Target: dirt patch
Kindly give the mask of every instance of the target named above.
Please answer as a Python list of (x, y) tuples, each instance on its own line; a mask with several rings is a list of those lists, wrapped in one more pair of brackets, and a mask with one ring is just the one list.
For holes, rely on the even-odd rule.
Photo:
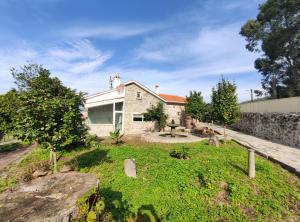
[(229, 188), (228, 183), (227, 183), (223, 181), (221, 183), (220, 181), (219, 187), (221, 190), (216, 196), (214, 199), (215, 202), (220, 205), (228, 204), (228, 200)]
[(5, 153), (1, 153), (0, 156), (0, 172), (4, 170), (5, 170), (5, 168), (11, 164), (12, 164), (18, 161), (25, 155), (30, 152), (38, 146), (35, 144), (32, 145), (27, 147), (26, 147), (14, 150), (14, 151), (9, 152)]
[(21, 183), (14, 189), (0, 194), (0, 218), (5, 218), (7, 222), (12, 221), (67, 221), (77, 209), (76, 204), (77, 199), (97, 184), (97, 179), (94, 175), (78, 173), (79, 172), (71, 172), (69, 173), (61, 173), (50, 175), (32, 180), (28, 183)]

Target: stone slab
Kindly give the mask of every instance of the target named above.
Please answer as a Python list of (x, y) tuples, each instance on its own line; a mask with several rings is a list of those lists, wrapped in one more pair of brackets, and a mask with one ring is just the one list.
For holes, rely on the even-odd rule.
[(27, 183), (20, 183), (15, 189), (6, 191), (0, 194), (0, 221), (13, 222), (21, 222), (25, 221), (36, 222), (67, 222), (77, 209), (76, 204), (77, 199), (82, 196), (93, 187), (97, 185), (97, 180), (96, 176), (89, 174), (84, 174), (76, 172), (70, 172), (68, 173), (58, 173), (35, 179)]

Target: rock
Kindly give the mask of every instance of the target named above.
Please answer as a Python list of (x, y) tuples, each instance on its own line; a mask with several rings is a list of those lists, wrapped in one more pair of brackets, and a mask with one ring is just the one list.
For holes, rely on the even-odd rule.
[(133, 159), (126, 159), (124, 162), (124, 169), (125, 173), (128, 177), (137, 178), (136, 173), (136, 167), (135, 160)]
[(49, 173), (47, 171), (37, 170), (32, 174), (32, 176), (33, 178), (42, 177), (47, 175)]
[(72, 167), (68, 165), (63, 165), (60, 171), (61, 173), (65, 173), (68, 172), (73, 171)]
[(12, 221), (57, 222), (67, 222), (71, 220), (69, 218), (76, 219), (76, 213), (78, 216), (78, 208), (76, 204), (77, 200), (98, 183), (96, 176), (89, 174), (84, 174), (76, 172), (70, 172), (68, 173), (60, 173), (48, 175), (44, 177), (40, 177), (27, 183), (21, 183), (12, 192), (8, 190), (0, 194), (0, 218), (5, 219), (5, 221)]
[(209, 139), (209, 144), (216, 147), (219, 147), (219, 141), (217, 137), (215, 136), (211, 136)]

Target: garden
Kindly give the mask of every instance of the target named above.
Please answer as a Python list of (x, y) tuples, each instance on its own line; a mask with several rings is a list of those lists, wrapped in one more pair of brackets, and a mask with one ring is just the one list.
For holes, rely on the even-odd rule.
[[(65, 164), (69, 164), (75, 170), (85, 173), (95, 174), (100, 179), (100, 197), (98, 201), (102, 207), (92, 208), (89, 213), (85, 206), (86, 200), (92, 191), (78, 202), (81, 207), (81, 217), (86, 220), (95, 221), (93, 215), (100, 214), (103, 221), (237, 221), (295, 221), (299, 220), (300, 194), (300, 183), (298, 178), (284, 170), (280, 166), (257, 156), (256, 165), (257, 174), (255, 179), (249, 179), (247, 175), (247, 150), (233, 142), (221, 143), (220, 147), (210, 146), (207, 141), (187, 144), (161, 144), (147, 143), (134, 139), (120, 145), (114, 145), (110, 142), (93, 143), (90, 147), (79, 147), (75, 150), (59, 152), (58, 168)], [(13, 186), (17, 180), (16, 175), (25, 175), (29, 168), (48, 159), (49, 150), (39, 148), (34, 151), (14, 168), (10, 169), (8, 183), (0, 182), (1, 190), (7, 189)], [(135, 158), (137, 170), (137, 179), (129, 178), (124, 174), (123, 161), (128, 158)], [(182, 155), (171, 155), (178, 152)]]

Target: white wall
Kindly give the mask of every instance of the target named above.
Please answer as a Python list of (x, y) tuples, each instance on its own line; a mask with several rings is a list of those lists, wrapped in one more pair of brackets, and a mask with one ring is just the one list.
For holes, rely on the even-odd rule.
[(241, 112), (252, 112), (254, 113), (259, 112), (272, 113), (270, 112), (287, 113), (293, 112), (296, 113), (296, 112), (300, 113), (300, 97), (291, 97), (289, 98), (278, 99), (270, 100), (259, 101), (244, 103), (239, 105), (240, 107)]

